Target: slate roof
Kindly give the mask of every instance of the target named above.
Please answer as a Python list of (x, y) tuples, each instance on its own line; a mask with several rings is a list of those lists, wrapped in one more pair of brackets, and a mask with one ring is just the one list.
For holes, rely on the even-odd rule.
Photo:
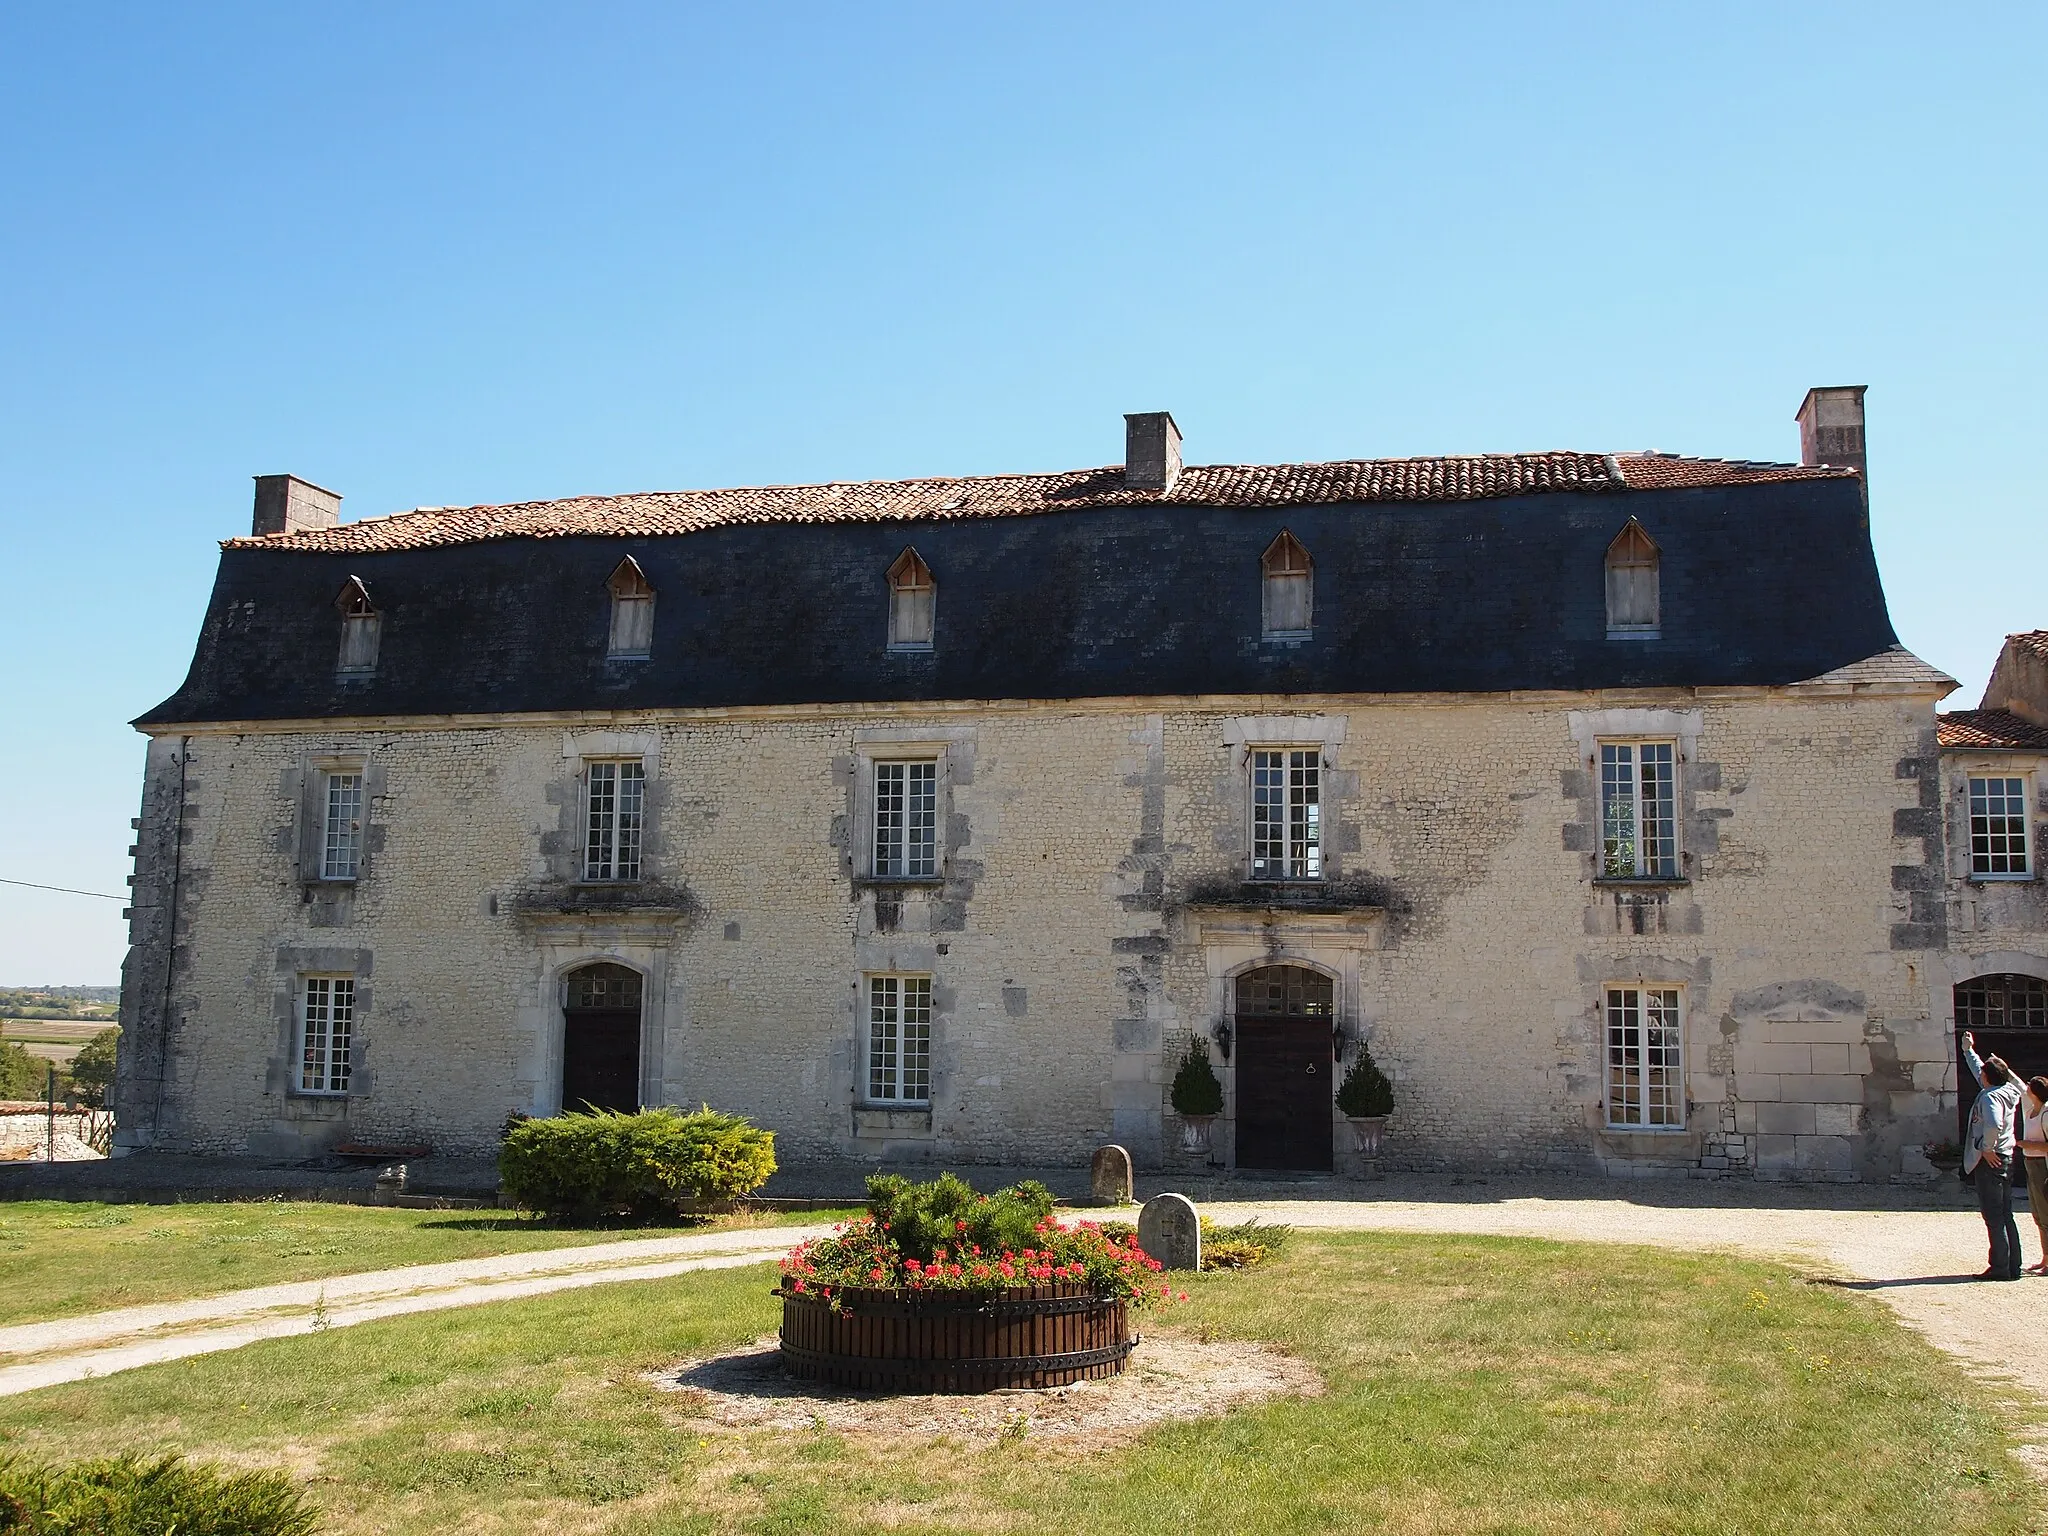
[(2048, 750), (2048, 727), (2033, 724), (2005, 710), (1980, 710), (1946, 712), (1937, 716), (1938, 743), (1943, 748)]
[(221, 547), (335, 553), (388, 552), (499, 540), (574, 537), (661, 537), (737, 525), (974, 520), (1093, 508), (1161, 506), (1271, 508), (1359, 503), (1466, 502), (1553, 492), (1616, 493), (1843, 477), (1854, 473), (1842, 468), (1679, 457), (1675, 455), (1546, 452), (1274, 465), (1188, 466), (1170, 491), (1128, 489), (1121, 465), (1064, 472), (585, 496), (494, 506), (424, 508), (320, 530), (229, 539)]
[(1798, 686), (1813, 684), (1837, 685), (1910, 684), (1932, 684), (1949, 693), (1960, 686), (1955, 680), (1901, 646), (1895, 645), (1875, 654), (1802, 681)]

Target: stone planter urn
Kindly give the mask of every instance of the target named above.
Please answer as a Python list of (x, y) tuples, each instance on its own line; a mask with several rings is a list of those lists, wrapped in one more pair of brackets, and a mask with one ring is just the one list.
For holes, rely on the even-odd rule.
[(1204, 1114), (1200, 1115), (1182, 1115), (1180, 1149), (1186, 1154), (1206, 1156), (1211, 1150), (1211, 1129), (1216, 1116)]
[(1388, 1116), (1346, 1117), (1352, 1129), (1354, 1141), (1353, 1150), (1363, 1157), (1369, 1159), (1377, 1159), (1381, 1152)]

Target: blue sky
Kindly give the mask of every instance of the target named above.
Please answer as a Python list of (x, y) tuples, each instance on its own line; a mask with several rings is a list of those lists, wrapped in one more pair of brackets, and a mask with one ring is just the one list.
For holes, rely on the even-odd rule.
[[(247, 530), (251, 474), (291, 470), (344, 493), (344, 515), (595, 491), (1071, 467), (1119, 460), (1122, 411), (1173, 409), (1195, 463), (1571, 447), (1795, 459), (1794, 409), (1809, 384), (1867, 383), (1874, 531), (1900, 636), (1977, 695), (2004, 632), (2048, 625), (2038, 466), (2043, 442), (2043, 11), (2039, 6), (1200, 6), (11, 6), (0, 12), (0, 515), (9, 585), (1, 623), (0, 876), (121, 892), (143, 746), (124, 722), (173, 690), (187, 665), (221, 538)], [(125, 941), (116, 903), (0, 887), (0, 984), (113, 981)]]

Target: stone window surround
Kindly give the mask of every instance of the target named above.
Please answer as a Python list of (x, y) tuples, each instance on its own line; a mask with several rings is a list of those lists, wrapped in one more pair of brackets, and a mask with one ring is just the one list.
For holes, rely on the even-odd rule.
[[(2044, 785), (2039, 756), (2003, 751), (1950, 751), (1943, 754), (1946, 767), (1951, 771), (1948, 846), (1951, 878), (1974, 884), (2023, 884), (2042, 880), (2040, 852), (2044, 831), (2048, 831), (2048, 814), (2043, 805)], [(2029, 872), (2025, 874), (1982, 874), (1974, 872), (1970, 833), (1969, 780), (1974, 777), (2021, 777), (2027, 781), (2026, 800), (2029, 808), (2028, 843)]]
[[(940, 887), (945, 881), (952, 850), (953, 789), (956, 782), (969, 782), (976, 729), (971, 726), (874, 726), (855, 729), (848, 823), (850, 830), (848, 860), (855, 884)], [(875, 874), (875, 768), (876, 762), (934, 760), (935, 843), (933, 875), (919, 877), (883, 876)]]
[[(672, 1042), (667, 1003), (674, 915), (628, 912), (599, 915), (546, 914), (530, 918), (537, 938), (538, 973), (531, 999), (518, 1009), (519, 1033), (525, 1037), (527, 1113), (542, 1117), (560, 1114), (565, 1022), (564, 1005), (568, 973), (597, 962), (611, 962), (637, 972), (642, 979), (639, 1097), (643, 1105), (668, 1102), (665, 1066)], [(672, 1025), (679, 1030), (684, 1021), (680, 1016)]]
[[(362, 884), (372, 858), (371, 815), (373, 804), (385, 794), (384, 774), (367, 747), (306, 753), (302, 758), (298, 777), (296, 835), (298, 879), (306, 887), (349, 888)], [(325, 840), (329, 777), (336, 774), (357, 774), (363, 779), (355, 874), (348, 876), (330, 876), (325, 873)]]
[[(1595, 885), (1668, 886), (1689, 884), (1688, 870), (1694, 856), (1688, 847), (1687, 824), (1695, 809), (1691, 765), (1698, 760), (1700, 739), (1704, 728), (1703, 709), (1619, 708), (1567, 712), (1566, 722), (1577, 751), (1579, 769), (1587, 776), (1591, 822), (1591, 880)], [(1609, 877), (1602, 872), (1602, 824), (1600, 750), (1601, 743), (1640, 743), (1645, 741), (1674, 743), (1676, 776), (1674, 815), (1678, 874), (1674, 877)]]
[[(1296, 965), (1331, 977), (1335, 990), (1333, 1026), (1342, 1029), (1350, 1040), (1370, 1043), (1380, 1024), (1377, 1008), (1366, 998), (1365, 956), (1381, 949), (1385, 914), (1375, 911), (1328, 914), (1293, 913), (1269, 915), (1235, 910), (1192, 910), (1205, 972), (1208, 1006), (1205, 1021), (1197, 1025), (1224, 1087), (1224, 1106), (1212, 1145), (1228, 1166), (1235, 1166), (1236, 979), (1244, 972), (1271, 965)], [(1228, 1023), (1234, 1036), (1230, 1060), (1217, 1062), (1213, 1031), (1218, 1023)], [(1341, 1134), (1342, 1115), (1336, 1110), (1333, 1085), (1331, 1111), (1334, 1135)]]
[[(935, 1015), (933, 978), (929, 972), (909, 971), (865, 972), (861, 979), (861, 1011), (867, 1027), (855, 1053), (860, 1087), (859, 1108), (865, 1110), (908, 1111), (929, 1115), (932, 1103), (931, 1092), (933, 1029)], [(875, 1056), (872, 1032), (874, 983), (879, 980), (895, 980), (898, 984), (896, 996), (896, 1053), (891, 1069), (900, 1088), (907, 1061), (903, 1038), (908, 989), (905, 983), (921, 980), (925, 985), (925, 1094), (921, 1097), (875, 1098), (872, 1093)]]
[(1348, 739), (1349, 716), (1337, 714), (1308, 716), (1249, 716), (1228, 718), (1223, 724), (1223, 745), (1230, 750), (1232, 771), (1239, 790), (1242, 873), (1250, 879), (1255, 846), (1253, 795), (1251, 764), (1254, 751), (1321, 749), (1322, 769), (1319, 782), (1321, 875), (1313, 877), (1290, 877), (1289, 883), (1317, 884), (1337, 876), (1334, 855), (1339, 844), (1335, 815), (1334, 779), (1338, 768), (1335, 750)]
[[(573, 783), (574, 795), (564, 795), (565, 802), (572, 807), (567, 842), (569, 847), (567, 884), (612, 886), (644, 884), (655, 878), (660, 850), (657, 820), (654, 814), (661, 771), (661, 732), (652, 727), (636, 729), (565, 730), (560, 756)], [(586, 877), (588, 822), (588, 763), (595, 761), (627, 761), (638, 759), (643, 774), (639, 874), (634, 881), (596, 881)]]
[[(1687, 987), (1682, 983), (1665, 980), (1622, 979), (1608, 981), (1601, 986), (1601, 1017), (1598, 1040), (1603, 1130), (1618, 1134), (1684, 1134), (1690, 1119), (1691, 1101), (1687, 1075), (1690, 1058), (1687, 1042), (1691, 1012)], [(1678, 1059), (1675, 1071), (1679, 1092), (1679, 1123), (1675, 1125), (1616, 1120), (1610, 1072), (1611, 1026), (1607, 1014), (1615, 991), (1669, 991), (1678, 994)], [(1643, 1087), (1643, 1102), (1647, 1111), (1648, 1093), (1647, 1073)], [(1645, 1016), (1649, 1005), (1645, 1000), (1641, 1005)], [(1647, 1023), (1643, 1025), (1647, 1050)]]
[[(945, 943), (928, 936), (889, 934), (857, 938), (842, 1037), (848, 1076), (839, 1080), (847, 1086), (854, 1150), (864, 1156), (872, 1151), (886, 1153), (891, 1144), (928, 1144), (935, 1139), (935, 1113), (952, 1100), (951, 1023), (957, 999), (949, 974)], [(927, 975), (932, 981), (929, 1100), (920, 1104), (875, 1102), (866, 1099), (869, 1028), (867, 981), (871, 975)]]
[[(1582, 957), (1578, 965), (1585, 1011), (1582, 1015), (1592, 1049), (1593, 1089), (1584, 1102), (1585, 1121), (1597, 1150), (1609, 1158), (1686, 1159), (1698, 1157), (1705, 1133), (1693, 1127), (1702, 1103), (1694, 1098), (1696, 1064), (1707, 1060), (1691, 1037), (1695, 1020), (1711, 1016), (1711, 961), (1705, 958), (1692, 963), (1647, 955), (1610, 954), (1605, 957)], [(1677, 1127), (1633, 1127), (1608, 1123), (1605, 994), (1613, 987), (1677, 988), (1681, 993), (1680, 1073), (1684, 1088), (1684, 1121)]]
[[(276, 1051), (267, 1074), (267, 1091), (301, 1103), (317, 1117), (345, 1118), (348, 1101), (369, 1097), (374, 1086), (370, 1063), (371, 1031), (365, 1027), (373, 1016), (374, 962), (371, 950), (352, 947), (280, 944), (273, 957), (272, 1012)], [(307, 976), (352, 976), (355, 982), (352, 1020), (349, 1088), (344, 1092), (304, 1090), (298, 1086), (301, 1045), (303, 981)]]

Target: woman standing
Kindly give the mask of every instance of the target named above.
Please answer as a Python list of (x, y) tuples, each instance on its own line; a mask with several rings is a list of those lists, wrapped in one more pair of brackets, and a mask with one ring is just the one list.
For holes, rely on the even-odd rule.
[(2048, 1133), (2043, 1124), (2044, 1110), (2048, 1110), (2048, 1076), (2037, 1075), (2027, 1081), (2021, 1100), (2021, 1127), (2018, 1149), (2024, 1157), (2030, 1212), (2042, 1244), (2042, 1260), (2027, 1268), (2030, 1273), (2048, 1276)]

